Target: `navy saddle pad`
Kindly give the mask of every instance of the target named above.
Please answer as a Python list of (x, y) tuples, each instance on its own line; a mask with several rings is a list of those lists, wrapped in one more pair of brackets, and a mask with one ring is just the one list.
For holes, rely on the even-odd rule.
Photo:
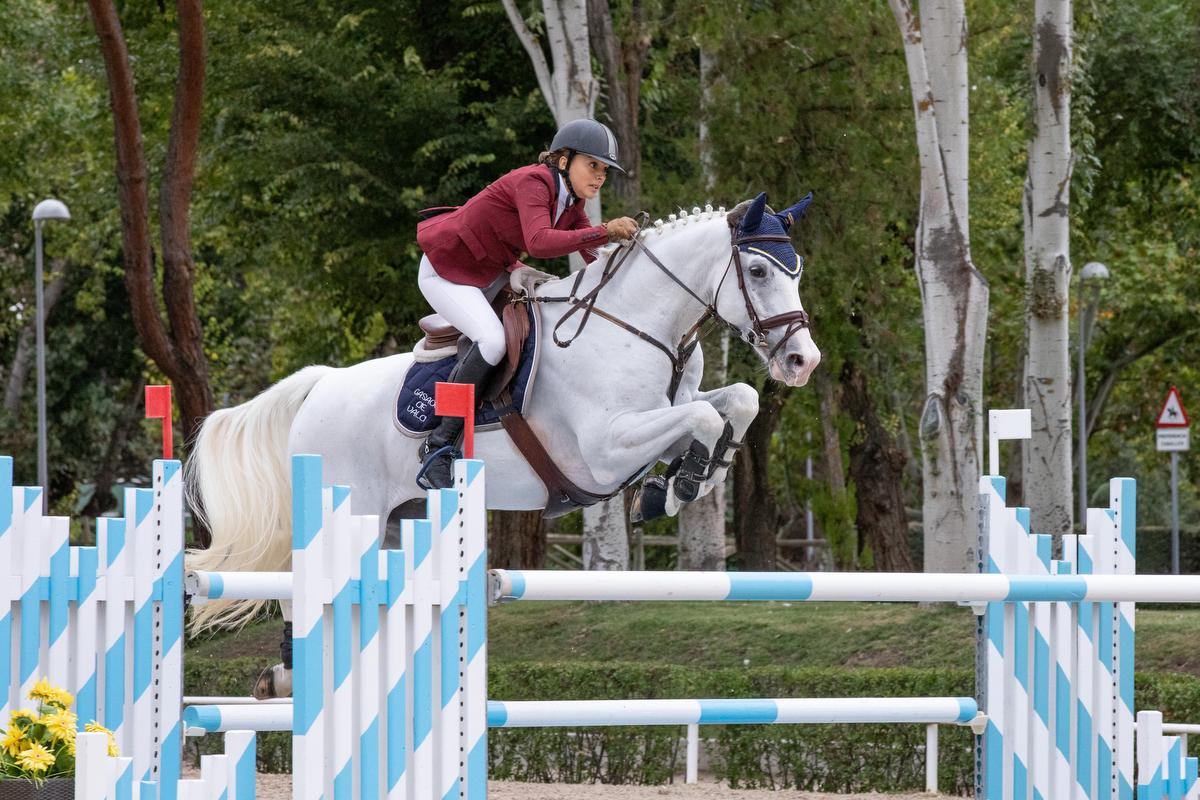
[[(454, 355), (432, 362), (415, 362), (407, 372), (397, 400), (396, 421), (403, 432), (415, 436), (422, 436), (435, 428), (439, 419), (436, 415), (434, 400), (435, 383), (447, 380), (457, 360)], [(538, 319), (532, 308), (527, 304), (525, 309), (530, 319), (530, 332), (523, 346), (517, 371), (510, 386), (513, 407), (520, 413), (529, 390), (535, 364), (538, 334)], [(479, 427), (499, 423), (500, 414), (495, 404), (486, 401), (476, 412), (475, 425)]]

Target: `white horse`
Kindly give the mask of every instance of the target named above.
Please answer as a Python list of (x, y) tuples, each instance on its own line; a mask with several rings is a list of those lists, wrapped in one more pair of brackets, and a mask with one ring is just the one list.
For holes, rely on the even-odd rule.
[[(712, 460), (696, 496), (705, 494), (726, 479), (727, 462), (759, 409), (757, 390), (743, 383), (701, 391), (702, 357), (698, 347), (685, 364), (673, 403), (668, 397), (673, 363), (663, 349), (600, 314), (610, 315), (674, 351), (696, 335), (701, 320), (715, 314), (755, 348), (773, 378), (794, 387), (804, 385), (820, 360), (798, 293), (802, 263), (785, 236), (793, 219), (802, 215), (812, 196), (777, 216), (769, 211), (764, 193), (729, 212), (696, 211), (643, 230), (617, 269), (594, 298), (594, 315), (568, 348), (552, 345), (553, 329), (570, 304), (539, 303), (541, 350), (536, 387), (523, 412), (559, 469), (582, 490), (610, 494), (646, 466), (693, 452)], [(187, 467), (189, 498), (211, 532), (211, 547), (190, 553), (189, 569), (241, 571), (285, 571), (290, 569), (290, 454), (313, 453), (323, 456), (325, 481), (352, 486), (352, 513), (378, 515), (382, 532), (394, 510), (425, 495), (416, 483), (419, 441), (401, 434), (393, 423), (397, 390), (414, 359), (412, 354), (399, 354), (343, 368), (308, 366), (240, 406), (215, 412), (202, 425)], [(487, 505), (489, 509), (532, 510), (546, 507), (548, 491), (503, 429), (477, 433), (474, 454), (488, 465)], [(194, 609), (194, 629), (238, 624), (257, 611), (255, 603), (207, 603)], [(603, 281), (611, 245), (586, 270), (573, 296), (584, 297)], [(541, 285), (539, 297), (571, 295), (575, 277)], [(666, 513), (678, 512), (681, 492), (675, 487), (665, 498)], [(563, 325), (560, 335), (577, 330), (582, 309)]]

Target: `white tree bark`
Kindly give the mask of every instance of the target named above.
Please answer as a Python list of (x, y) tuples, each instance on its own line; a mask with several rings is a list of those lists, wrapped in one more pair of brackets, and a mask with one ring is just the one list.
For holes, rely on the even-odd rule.
[(1072, 421), (1068, 334), (1068, 307), (1071, 266), (1069, 248), (1069, 190), (1072, 171), (1070, 124), (1072, 37), (1072, 3), (1068, 0), (1036, 0), (1033, 37), (1033, 78), (1035, 132), (1028, 149), (1028, 169), (1023, 207), (1025, 232), (1027, 361), (1024, 381), (1025, 399), (1032, 412), (1032, 439), (1023, 447), (1024, 503), (1031, 508), (1031, 522), (1037, 531), (1054, 535), (1071, 533), (1073, 521), (1072, 483)]
[[(930, 16), (945, 15), (945, 19), (929, 21), (934, 34), (925, 41), (909, 0), (888, 0), (903, 38), (914, 111), (920, 167), (921, 194), (915, 265), (922, 297), (925, 344), (927, 396), (921, 419), (925, 571), (972, 572), (977, 566), (977, 482), (980, 471), (982, 440), (982, 374), (989, 285), (972, 263), (966, 221), (968, 210), (966, 151), (968, 145), (965, 19), (962, 0), (941, 0), (929, 9)], [(931, 78), (931, 66), (937, 68), (936, 88)], [(945, 92), (940, 99), (934, 89)]]
[[(501, 0), (513, 29), (530, 58), (542, 94), (558, 126), (579, 118), (593, 117), (600, 85), (593, 74), (589, 41), (586, 0), (541, 0), (549, 59), (542, 44), (529, 28), (516, 5), (516, 0)], [(598, 196), (586, 202), (589, 219), (597, 223), (602, 219), (600, 201)], [(574, 255), (571, 260), (572, 270), (579, 269), (583, 261)]]
[[(530, 58), (541, 92), (559, 127), (575, 119), (593, 116), (599, 85), (592, 71), (586, 0), (541, 0), (549, 59), (543, 45), (528, 27), (514, 0), (501, 0), (513, 29)], [(627, 570), (629, 565), (627, 524), (623, 496), (617, 496), (611, 500), (583, 510), (584, 528), (583, 557), (585, 570)], [(587, 201), (586, 210), (591, 221), (598, 224), (602, 220), (599, 196)], [(572, 272), (583, 266), (582, 258), (573, 254), (570, 259)]]
[[(703, 497), (682, 507), (678, 517), (678, 568), (685, 570), (718, 571), (725, 569), (725, 536), (728, 481)], [(714, 78), (715, 60), (709, 49), (700, 44), (699, 49), (701, 100), (698, 128), (701, 170), (705, 193), (709, 192), (716, 183), (709, 137), (709, 110), (711, 106), (711, 82)], [(727, 373), (729, 342), (728, 331), (723, 328), (713, 346), (707, 346), (704, 351), (706, 370), (713, 378), (707, 385), (724, 385)]]

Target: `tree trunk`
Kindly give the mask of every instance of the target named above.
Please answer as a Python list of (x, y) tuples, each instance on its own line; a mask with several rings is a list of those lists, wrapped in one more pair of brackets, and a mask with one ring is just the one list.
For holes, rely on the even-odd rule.
[(544, 520), (540, 511), (493, 511), (488, 536), (488, 553), (489, 569), (544, 569), (547, 544)]
[(742, 570), (774, 570), (776, 566), (779, 514), (778, 505), (769, 481), (770, 443), (781, 414), (784, 398), (777, 383), (769, 380), (760, 391), (760, 412), (749, 427), (731, 473), (733, 477), (735, 540), (739, 565)]
[(1030, 510), (1033, 529), (1052, 535), (1070, 534), (1073, 526), (1072, 457), (1073, 444), (1070, 375), (1068, 307), (1071, 270), (1069, 247), (1069, 192), (1072, 169), (1070, 134), (1070, 99), (1072, 28), (1071, 0), (1035, 0), (1033, 78), (1035, 133), (1028, 147), (1028, 170), (1023, 207), (1025, 228), (1027, 362), (1024, 382), (1025, 398), (1032, 415), (1032, 436), (1023, 449), (1024, 499)]
[(908, 546), (902, 483), (906, 458), (878, 418), (868, 389), (866, 376), (856, 363), (848, 361), (843, 366), (841, 377), (843, 409), (857, 422), (857, 435), (850, 448), (850, 476), (856, 488), (857, 511), (856, 520), (860, 545), (870, 544), (876, 571), (913, 572), (915, 568)]
[[(678, 563), (680, 569), (712, 571), (725, 569), (725, 529), (726, 509), (725, 484), (693, 502), (684, 504), (678, 516), (678, 536), (679, 542)], [(705, 386), (724, 386), (727, 375), (729, 340), (728, 331), (723, 328), (718, 337), (703, 342), (705, 362)]]
[[(972, 263), (967, 227), (968, 205), (966, 186), (967, 107), (965, 17), (962, 0), (946, 0), (929, 16), (930, 38), (925, 41), (908, 0), (888, 0), (903, 38), (914, 111), (922, 190), (914, 266), (922, 293), (926, 367), (926, 399), (921, 420), (925, 570), (943, 572), (974, 572), (977, 561), (977, 497), (982, 445), (982, 377), (989, 285)], [(937, 84), (954, 97), (943, 98), (942, 108), (953, 118), (940, 117), (928, 64), (938, 65)]]
[(614, 29), (609, 0), (587, 0), (588, 24), (591, 44), (599, 59), (603, 71), (606, 93), (607, 121), (613, 128), (620, 147), (621, 162), (627, 174), (611, 172), (610, 194), (621, 211), (629, 214), (640, 210), (641, 198), (640, 188), (641, 160), (639, 117), (641, 79), (652, 39), (647, 30), (643, 2), (635, 0), (630, 4), (626, 35), (618, 38)]
[(629, 529), (625, 492), (610, 500), (583, 509), (584, 528), (582, 550), (584, 569), (600, 571), (628, 571), (630, 566)]
[(202, 116), (205, 58), (203, 11), (201, 0), (178, 1), (180, 64), (159, 205), (163, 257), (162, 294), (169, 325), (164, 323), (156, 298), (156, 278), (149, 222), (148, 180), (133, 75), (119, 17), (112, 0), (87, 0), (105, 63), (114, 123), (118, 193), (122, 223), (122, 251), (133, 320), (144, 350), (173, 384), (181, 412), (184, 435), (189, 440), (204, 417), (213, 410), (213, 401), (199, 317), (195, 307), (193, 266), (188, 229), (190, 199)]
[[(36, 358), (36, 308), (28, 315), (19, 336), (6, 387), (4, 399), (4, 409), (14, 420), (19, 417), (23, 388), (30, 369)], [(55, 260), (51, 265), (51, 274), (52, 280), (46, 288), (43, 300), (44, 306), (43, 310), (47, 323), (66, 286), (68, 263), (63, 260)]]
[[(572, 120), (593, 115), (598, 86), (591, 69), (587, 0), (542, 0), (549, 60), (542, 46), (522, 18), (514, 0), (501, 0), (513, 29), (530, 58), (541, 92), (559, 127)], [(629, 561), (628, 530), (625, 503), (621, 496), (584, 509), (584, 560), (586, 569), (627, 570)], [(585, 205), (590, 221), (597, 224), (602, 220), (599, 196)], [(570, 259), (572, 272), (582, 267), (583, 259), (574, 253)]]
[(834, 382), (827, 371), (818, 371), (814, 376), (814, 385), (818, 395), (822, 430), (823, 458), (830, 501), (829, 508), (823, 516), (822, 523), (835, 565), (839, 570), (852, 570), (857, 566), (858, 538), (852, 518), (853, 514), (847, 494), (840, 436), (836, 422), (839, 410), (839, 404), (834, 391)]
[[(678, 558), (680, 569), (713, 571), (725, 569), (725, 537), (727, 502), (724, 484), (693, 503), (685, 504), (679, 513), (678, 524), (679, 549)], [(699, 137), (701, 157), (701, 170), (706, 191), (710, 191), (715, 182), (708, 127), (711, 104), (711, 92), (709, 84), (713, 74), (714, 60), (701, 45), (701, 106), (699, 110)], [(729, 329), (722, 328), (716, 340), (709, 339), (702, 344), (705, 360), (705, 385), (724, 385), (727, 379), (729, 347)], [(735, 464), (727, 478), (727, 485), (736, 469)]]
[(701, 109), (699, 125), (699, 157), (705, 193), (711, 192), (716, 182), (715, 162), (710, 134), (709, 122), (713, 103), (713, 94), (712, 87), (717, 75), (717, 61), (710, 48), (700, 41), (699, 48), (699, 72), (701, 88)]

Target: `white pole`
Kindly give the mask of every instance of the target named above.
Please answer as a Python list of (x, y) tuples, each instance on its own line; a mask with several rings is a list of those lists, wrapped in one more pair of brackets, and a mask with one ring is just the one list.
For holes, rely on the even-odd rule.
[[(806, 529), (806, 539), (811, 542), (814, 538), (814, 517), (812, 506), (811, 499), (807, 499), (805, 505)], [(806, 456), (805, 469), (805, 475), (807, 480), (811, 481), (813, 477), (813, 462), (811, 452)], [(810, 546), (805, 548), (805, 556), (806, 562), (811, 562), (813, 555), (813, 548)], [(811, 430), (806, 431), (806, 441), (811, 447), (812, 434)]]
[(998, 574), (922, 573), (825, 573), (647, 572), (535, 571), (493, 570), (491, 580), (493, 600), (582, 601), (793, 601), (926, 602), (1174, 602), (1200, 603), (1200, 575), (1069, 575), (1025, 576)]
[(931, 723), (926, 726), (926, 793), (936, 794), (938, 779), (938, 724)]
[(968, 698), (942, 697), (892, 697), (884, 698), (688, 699), (651, 699), (564, 701), (488, 701), (489, 728), (720, 724), (856, 724), (927, 723), (968, 724), (978, 716), (975, 700)]
[(37, 444), (38, 452), (38, 483), (43, 488), (42, 499), (43, 513), (48, 513), (48, 500), (49, 494), (47, 456), (46, 387), (45, 364), (45, 337), (43, 255), (42, 220), (35, 220), (35, 235), (36, 267), (35, 275), (36, 317), (37, 410), (38, 418)]
[(1171, 551), (1172, 574), (1180, 575), (1179, 526), (1178, 472), (1178, 452), (1172, 451), (1171, 456), (1171, 506), (1172, 518)]
[(690, 784), (695, 784), (698, 780), (699, 732), (699, 725), (696, 723), (691, 723), (687, 725), (687, 741), (686, 774), (685, 783)]
[(1078, 489), (1079, 493), (1077, 526), (1082, 530), (1086, 531), (1088, 493), (1087, 486), (1087, 445), (1085, 353), (1087, 345), (1086, 340), (1085, 319), (1087, 315), (1085, 308), (1085, 299), (1084, 282), (1082, 274), (1079, 283), (1079, 327), (1077, 385), (1079, 410), (1077, 439), (1078, 443)]

